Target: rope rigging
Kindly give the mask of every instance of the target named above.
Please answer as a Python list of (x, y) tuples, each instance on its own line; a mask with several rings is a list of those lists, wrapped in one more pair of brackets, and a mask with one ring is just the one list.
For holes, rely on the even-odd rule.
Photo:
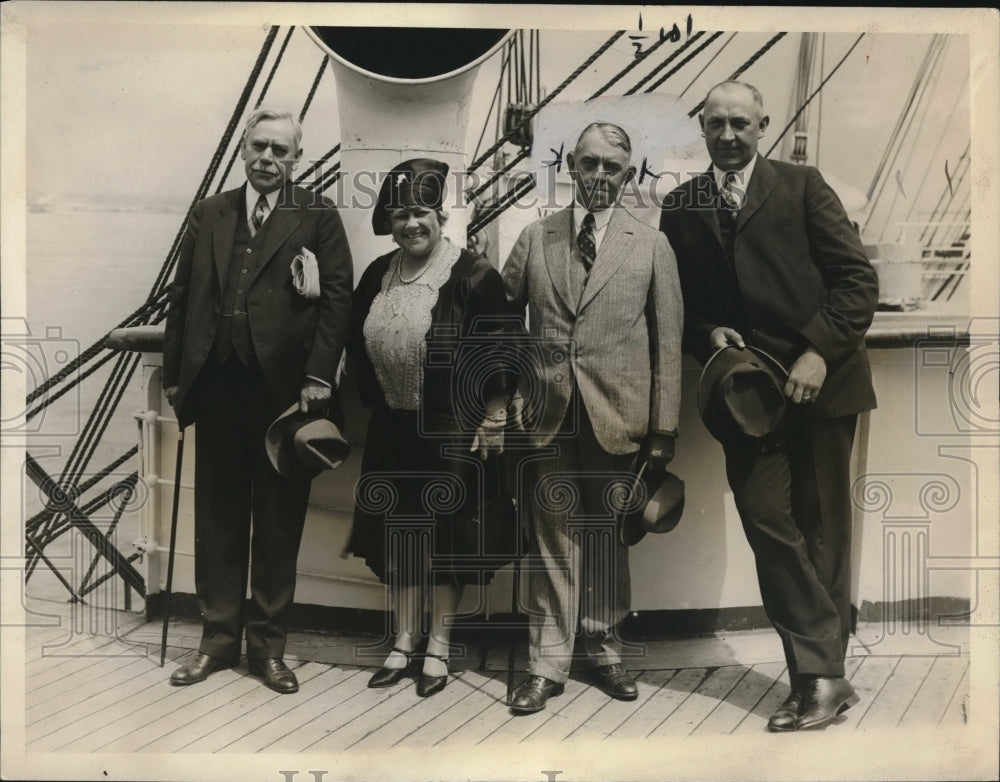
[[(477, 208), (477, 213), (467, 228), (467, 236), (472, 236), (497, 218), (534, 187), (535, 175), (531, 173), (520, 179), (498, 200)], [(524, 120), (527, 121), (571, 81), (597, 59), (625, 31), (621, 31), (613, 36), (551, 94)], [(728, 78), (735, 79), (751, 67), (785, 36), (787, 32), (779, 32), (769, 40)], [(660, 79), (647, 92), (659, 86), (724, 33), (716, 32), (691, 55)], [(668, 66), (703, 34), (700, 30), (673, 52), (654, 70), (653, 75)], [(633, 61), (586, 100), (593, 100), (637, 66)], [(492, 148), (473, 163), (469, 170), (474, 170), (508, 139), (505, 135)], [(471, 195), (478, 195), (502, 175), (500, 171)], [(664, 38), (646, 50), (646, 56), (669, 39)], [(648, 75), (625, 95), (632, 94), (649, 80)], [(689, 117), (695, 116), (704, 106), (703, 100), (689, 113)], [(527, 157), (528, 152), (522, 150), (522, 157)]]
[(802, 114), (812, 101), (820, 92), (826, 84), (836, 73), (864, 37), (865, 33), (861, 33), (848, 50), (825, 78), (821, 81), (820, 85), (816, 88), (799, 108), (764, 156), (769, 157), (778, 144), (788, 131), (794, 126), (797, 119)]
[[(109, 466), (92, 479), (79, 486), (75, 485), (84, 474), (138, 364), (139, 355), (109, 353), (94, 366), (74, 377), (81, 367), (90, 363), (104, 348), (111, 330), (60, 370), (25, 396), (28, 406), (41, 397), (45, 397), (29, 414), (34, 417), (113, 358), (118, 360), (76, 443), (58, 481), (54, 479), (27, 453), (27, 474), (49, 498), (43, 511), (35, 516), (29, 543), (25, 574), (26, 581), (40, 561), (59, 575), (49, 559), (42, 554), (45, 545), (67, 529), (76, 528), (88, 538), (102, 556), (108, 559), (127, 584), (141, 595), (145, 594), (142, 578), (120, 554), (107, 537), (90, 522), (87, 513), (100, 506), (101, 498), (87, 505), (88, 511), (84, 512), (73, 503), (65, 504), (65, 497), (79, 496), (109, 475), (115, 467)], [(228, 124), (186, 214), (206, 195), (237, 128), (278, 32), (279, 27), (271, 26)], [(145, 323), (155, 317), (162, 317), (166, 303), (168, 284), (188, 222), (185, 216), (145, 302), (118, 324), (117, 328)], [(117, 465), (134, 454), (135, 450), (131, 450), (111, 463)], [(59, 394), (47, 395), (51, 388), (66, 382)], [(61, 578), (75, 599), (80, 599), (80, 594)], [(65, 516), (66, 521), (60, 524), (60, 516)]]

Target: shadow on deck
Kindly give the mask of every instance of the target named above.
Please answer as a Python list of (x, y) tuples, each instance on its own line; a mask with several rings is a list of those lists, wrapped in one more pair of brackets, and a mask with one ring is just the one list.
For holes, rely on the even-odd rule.
[[(245, 661), (192, 687), (173, 687), (168, 682), (170, 671), (196, 648), (201, 628), (188, 622), (171, 625), (167, 665), (159, 668), (160, 627), (127, 612), (97, 612), (92, 617), (66, 604), (32, 599), (26, 634), (26, 748), (28, 752), (324, 753), (359, 748), (368, 750), (445, 745), (504, 745), (542, 742), (766, 732), (766, 719), (789, 692), (779, 640), (772, 631), (739, 632), (705, 637), (649, 641), (624, 663), (638, 681), (639, 697), (631, 703), (613, 700), (588, 683), (586, 670), (575, 668), (565, 692), (539, 714), (514, 718), (505, 705), (510, 637), (518, 636), (514, 667), (519, 681), (527, 667), (523, 631), (455, 630), (462, 654), (453, 654), (450, 681), (443, 692), (429, 699), (418, 698), (409, 680), (386, 690), (369, 690), (366, 682), (385, 654), (385, 646), (373, 637), (293, 633), (285, 657), (301, 681), (299, 694), (284, 697), (269, 690), (247, 672)], [(969, 686), (968, 630), (960, 628), (935, 628), (935, 638), (952, 646), (911, 638), (900, 645), (883, 643), (878, 625), (860, 626), (846, 670), (862, 701), (838, 719), (832, 731), (871, 731), (903, 726), (955, 725), (964, 723)]]

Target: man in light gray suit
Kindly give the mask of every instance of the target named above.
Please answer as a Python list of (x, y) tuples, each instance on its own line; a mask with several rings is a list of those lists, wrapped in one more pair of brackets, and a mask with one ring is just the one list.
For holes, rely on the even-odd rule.
[(635, 471), (638, 456), (645, 456), (652, 469), (663, 469), (673, 456), (680, 400), (680, 353), (683, 319), (682, 302), (674, 254), (664, 236), (617, 205), (623, 188), (635, 174), (628, 135), (619, 126), (601, 122), (585, 128), (567, 162), (574, 185), (574, 205), (525, 227), (502, 271), (509, 301), (518, 313), (527, 307), (529, 334), (540, 348), (531, 378), (522, 375), (519, 416), (538, 455), (523, 464), (522, 502), (529, 516), (533, 539), (529, 555), (529, 677), (518, 687), (510, 708), (517, 714), (541, 711), (548, 697), (561, 694), (570, 669), (578, 621), (585, 653), (593, 665), (595, 683), (610, 696), (627, 701), (638, 697), (635, 683), (623, 668), (615, 628), (630, 607), (628, 550), (618, 539), (613, 495)]

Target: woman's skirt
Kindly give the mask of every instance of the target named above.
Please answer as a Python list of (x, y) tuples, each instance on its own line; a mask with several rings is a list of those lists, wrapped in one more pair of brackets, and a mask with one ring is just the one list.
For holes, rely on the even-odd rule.
[(356, 487), (353, 527), (345, 552), (361, 557), (382, 582), (394, 586), (488, 584), (497, 570), (524, 552), (514, 506), (504, 487), (499, 457), (493, 453), (484, 461), (470, 450), (472, 436), (456, 432), (454, 422), (442, 418), (422, 418), (418, 413), (378, 407), (372, 411), (359, 481)]

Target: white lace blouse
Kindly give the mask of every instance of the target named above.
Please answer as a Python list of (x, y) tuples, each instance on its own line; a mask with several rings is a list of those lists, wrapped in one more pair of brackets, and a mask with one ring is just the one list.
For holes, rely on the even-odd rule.
[(395, 253), (383, 278), (380, 292), (373, 301), (363, 328), (366, 349), (389, 408), (393, 409), (414, 410), (419, 409), (426, 349), (426, 336), (431, 326), (431, 312), (437, 301), (439, 290), (449, 278), (452, 267), (460, 256), (460, 249), (443, 237), (421, 271), (405, 282), (400, 273), (402, 249)]

